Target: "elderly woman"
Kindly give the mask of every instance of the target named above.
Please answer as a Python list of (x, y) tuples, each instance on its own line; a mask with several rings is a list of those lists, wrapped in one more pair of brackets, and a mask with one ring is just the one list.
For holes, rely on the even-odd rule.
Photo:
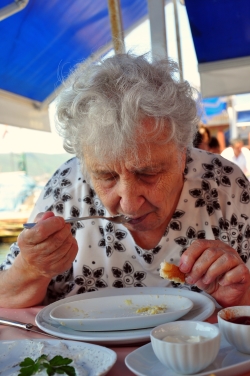
[[(7, 307), (22, 307), (48, 303), (72, 295), (111, 287), (115, 288), (145, 286), (178, 286), (161, 277), (159, 271), (162, 260), (177, 264), (186, 276), (185, 288), (206, 292), (215, 298), (221, 306), (250, 304), (249, 290), (250, 278), (246, 264), (249, 257), (250, 238), (249, 199), (249, 184), (239, 168), (219, 156), (192, 147), (198, 124), (196, 95), (187, 82), (179, 82), (177, 78), (178, 68), (173, 61), (166, 59), (149, 62), (146, 57), (121, 54), (95, 64), (80, 64), (59, 96), (57, 102), (58, 127), (64, 139), (65, 150), (77, 155), (59, 168), (46, 185), (34, 209), (30, 219), (38, 223), (31, 229), (25, 229), (18, 238), (18, 244), (13, 244), (0, 273), (0, 305)], [(121, 214), (130, 217), (127, 224), (116, 224), (103, 219), (94, 219), (67, 224), (64, 219), (70, 217), (97, 215), (105, 216)]]

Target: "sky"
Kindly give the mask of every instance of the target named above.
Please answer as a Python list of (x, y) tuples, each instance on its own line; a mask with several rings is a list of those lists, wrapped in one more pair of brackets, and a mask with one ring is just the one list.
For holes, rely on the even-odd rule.
[[(53, 154), (66, 154), (62, 146), (62, 140), (56, 132), (53, 119), (54, 115), (54, 104), (52, 103), (50, 107), (51, 132), (44, 132), (9, 126), (0, 125), (0, 153), (11, 153), (35, 152)], [(183, 73), (184, 79), (189, 81), (195, 88), (200, 88), (200, 79), (198, 71), (198, 64), (192, 38), (185, 6), (177, 2), (178, 6), (178, 10), (180, 33), (183, 68)], [(149, 52), (151, 48), (150, 37), (150, 27), (149, 20), (145, 20), (125, 38), (125, 42), (126, 50), (131, 50), (137, 54)], [(165, 6), (165, 12), (166, 28), (168, 56), (178, 62), (173, 3), (170, 3)], [(250, 95), (237, 96), (238, 102), (245, 103), (250, 103)], [(115, 52), (111, 51), (108, 55), (111, 55)]]

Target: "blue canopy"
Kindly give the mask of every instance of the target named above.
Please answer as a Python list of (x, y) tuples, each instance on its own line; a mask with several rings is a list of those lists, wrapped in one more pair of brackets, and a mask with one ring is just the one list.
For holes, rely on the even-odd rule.
[(250, 0), (238, 0), (234, 1), (230, 0), (185, 0), (191, 31), (197, 56), (198, 63), (204, 63), (215, 62), (228, 59), (242, 58), (250, 55)]
[(198, 66), (201, 78), (201, 89), (204, 97), (208, 97), (230, 95), (250, 92), (250, 0), (185, 0), (186, 7), (195, 49), (199, 66)]
[(237, 121), (240, 123), (250, 123), (250, 110), (246, 110), (244, 111), (238, 111), (237, 114)]
[[(21, 111), (33, 115), (28, 126), (39, 129), (40, 116), (43, 110), (52, 100), (63, 79), (67, 78), (75, 64), (93, 55), (106, 53), (112, 46), (112, 39), (107, 0), (29, 0), (27, 6), (21, 11), (7, 18), (0, 21), (0, 48), (1, 52), (0, 65), (0, 123), (9, 123), (8, 115), (12, 115), (12, 125), (19, 125)], [(250, 0), (185, 0), (201, 77), (201, 89), (204, 97), (214, 97), (233, 94), (250, 92)], [(125, 33), (129, 31), (148, 15), (148, 0), (120, 0), (123, 28)], [(15, 0), (0, 0), (1, 9)], [(41, 113), (37, 116), (37, 107)]]
[[(30, 0), (27, 6), (21, 11), (7, 18), (0, 22), (0, 48), (1, 52), (0, 67), (0, 89), (23, 96), (41, 103), (52, 94), (61, 83), (62, 78), (67, 77), (73, 66), (105, 46), (111, 47), (111, 33), (107, 0), (73, 0), (69, 1), (55, 0)], [(125, 31), (147, 14), (147, 0), (121, 0), (123, 24)], [(14, 0), (0, 0), (1, 7), (9, 3)]]
[(212, 98), (209, 98), (203, 99), (202, 104), (203, 102), (203, 113), (201, 119), (203, 123), (207, 124), (210, 120), (216, 116), (226, 112), (227, 108), (227, 102), (225, 98), (221, 97), (216, 97)]

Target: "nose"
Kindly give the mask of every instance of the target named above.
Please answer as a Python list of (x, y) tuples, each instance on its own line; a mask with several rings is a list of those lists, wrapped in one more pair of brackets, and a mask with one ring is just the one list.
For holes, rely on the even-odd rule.
[(117, 194), (118, 193), (120, 200), (120, 206), (122, 213), (127, 214), (125, 215), (135, 216), (139, 213), (141, 208), (146, 200), (143, 194), (142, 188), (141, 188), (139, 183), (135, 180), (129, 181), (124, 181), (120, 180)]

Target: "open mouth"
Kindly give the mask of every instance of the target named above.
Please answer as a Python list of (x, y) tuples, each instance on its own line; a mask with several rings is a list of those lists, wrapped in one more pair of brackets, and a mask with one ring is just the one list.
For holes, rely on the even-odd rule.
[(148, 214), (146, 214), (144, 215), (139, 217), (128, 219), (130, 220), (126, 223), (133, 225), (139, 224), (140, 223), (146, 218)]

